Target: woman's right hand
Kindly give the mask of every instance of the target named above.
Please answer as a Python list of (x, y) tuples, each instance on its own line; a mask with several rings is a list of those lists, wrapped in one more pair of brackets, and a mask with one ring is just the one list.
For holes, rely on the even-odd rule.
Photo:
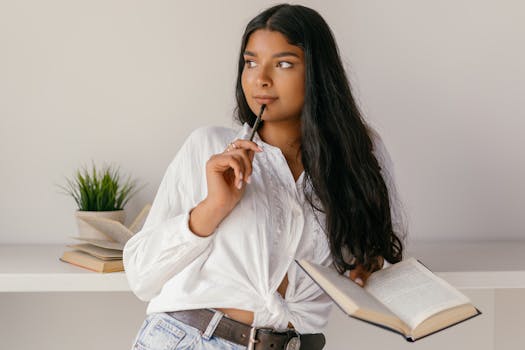
[(241, 199), (246, 187), (246, 183), (250, 183), (250, 177), (252, 174), (252, 163), (255, 154), (263, 151), (255, 142), (239, 139), (230, 144), (223, 153), (212, 155), (206, 164), (206, 174), (208, 194), (205, 200), (226, 215), (232, 210)]

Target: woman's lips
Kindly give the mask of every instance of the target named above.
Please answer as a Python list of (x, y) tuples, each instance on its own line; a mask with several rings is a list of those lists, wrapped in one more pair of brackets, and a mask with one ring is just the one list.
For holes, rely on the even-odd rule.
[(257, 103), (262, 104), (270, 104), (276, 100), (278, 98), (268, 97), (254, 97)]

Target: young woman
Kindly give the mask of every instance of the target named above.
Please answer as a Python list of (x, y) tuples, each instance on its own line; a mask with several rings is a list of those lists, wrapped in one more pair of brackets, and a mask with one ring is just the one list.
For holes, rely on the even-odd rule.
[[(297, 5), (277, 5), (266, 10), (249, 22), (242, 38), (236, 92), (237, 104), (236, 117), (242, 126), (238, 131), (220, 127), (202, 127), (191, 133), (167, 169), (144, 227), (124, 247), (124, 263), (130, 287), (141, 300), (149, 301), (146, 318), (133, 343), (134, 349), (322, 349), (325, 337), (319, 333), (327, 323), (332, 302), (297, 265), (293, 259), (307, 259), (325, 265), (333, 264), (341, 274), (350, 270), (350, 278), (363, 286), (370, 272), (382, 267), (384, 260), (394, 264), (402, 259), (402, 242), (390, 159), (378, 135), (363, 121), (352, 95), (331, 31), (320, 15), (312, 9)], [(249, 141), (256, 118), (264, 103), (266, 107), (253, 141)]]

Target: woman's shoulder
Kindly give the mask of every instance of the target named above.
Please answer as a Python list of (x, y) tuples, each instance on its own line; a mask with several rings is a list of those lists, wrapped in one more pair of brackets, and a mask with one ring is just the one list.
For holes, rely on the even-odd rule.
[(212, 125), (207, 125), (198, 127), (190, 132), (183, 143), (179, 151), (179, 153), (190, 155), (197, 161), (202, 157), (208, 159), (211, 155), (222, 152), (225, 150), (229, 143), (238, 138), (242, 138), (246, 132), (246, 126), (239, 126), (236, 128)]
[(176, 153), (170, 162), (168, 168), (172, 171), (180, 172), (181, 168), (188, 169), (198, 169), (214, 154), (221, 153), (235, 137), (240, 132), (233, 128), (211, 125), (204, 125), (196, 128), (189, 132)]
[(208, 149), (225, 149), (229, 142), (233, 141), (235, 138), (241, 131), (236, 129), (222, 126), (210, 125), (206, 125), (197, 128), (190, 132), (189, 136), (187, 138), (186, 143), (191, 144), (192, 148), (197, 147)]
[(222, 126), (210, 125), (204, 125), (206, 126), (201, 126), (191, 131), (188, 137), (189, 140), (196, 141), (200, 142), (205, 140), (218, 141), (228, 140), (229, 139), (237, 134), (237, 132), (235, 129)]

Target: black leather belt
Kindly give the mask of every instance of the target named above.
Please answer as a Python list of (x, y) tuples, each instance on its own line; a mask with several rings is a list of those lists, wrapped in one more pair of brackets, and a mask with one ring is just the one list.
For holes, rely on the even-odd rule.
[[(226, 317), (222, 317), (219, 322), (213, 334), (213, 335), (227, 340), (254, 350), (321, 350), (324, 346), (325, 342), (325, 338), (322, 333), (308, 334), (300, 334), (292, 329), (285, 332), (278, 332), (270, 328), (259, 328), (253, 327)], [(198, 329), (202, 332), (206, 330), (215, 312), (208, 309), (197, 309), (195, 310), (190, 310), (167, 312), (167, 314), (184, 323)]]

